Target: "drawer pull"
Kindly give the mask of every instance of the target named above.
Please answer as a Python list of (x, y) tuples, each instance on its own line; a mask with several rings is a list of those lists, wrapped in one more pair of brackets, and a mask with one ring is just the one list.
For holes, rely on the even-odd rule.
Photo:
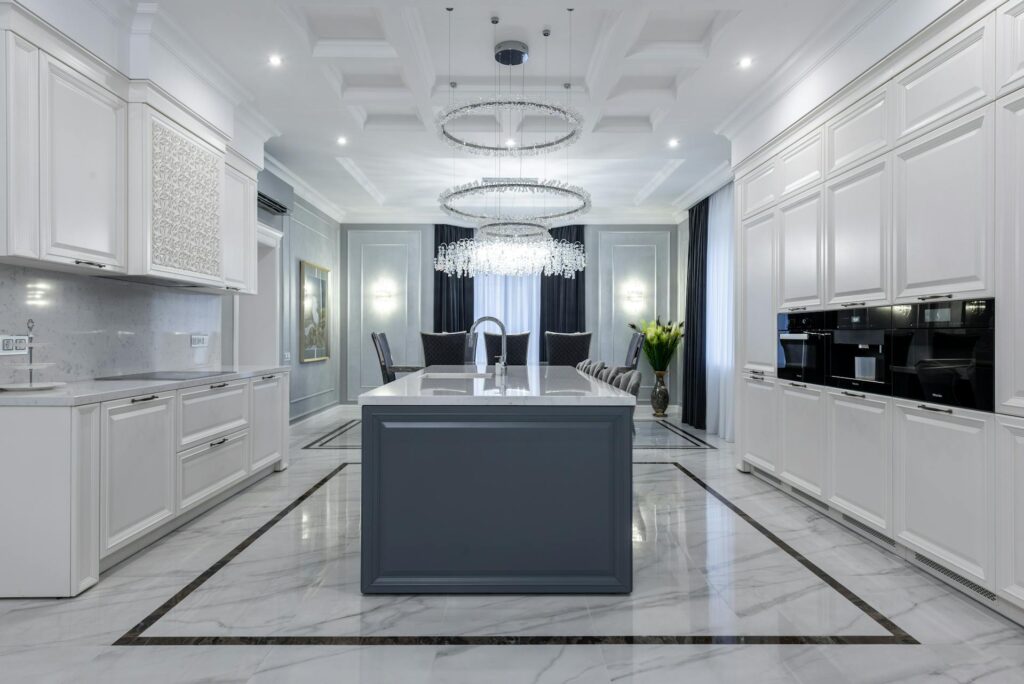
[(793, 312), (802, 311), (806, 311), (808, 307), (804, 306), (799, 306), (801, 307), (790, 307), (789, 306), (788, 311)]
[(211, 389), (218, 389), (223, 388), (228, 386), (227, 382), (217, 384), (213, 384), (208, 387)]
[(157, 399), (158, 395), (154, 394), (146, 397), (136, 398), (131, 398), (131, 403), (138, 403), (150, 401)]
[(841, 305), (842, 308), (861, 307), (866, 306), (866, 302), (852, 302), (850, 303), (846, 303)]
[(918, 408), (934, 412), (938, 412), (948, 414), (953, 414), (953, 409), (932, 407), (925, 404), (919, 404)]
[(108, 265), (92, 261), (79, 259), (75, 259), (74, 262), (77, 265), (83, 265), (102, 269), (107, 267)]
[(762, 376), (766, 373), (762, 370), (748, 370), (749, 371), (746, 371), (752, 375), (757, 375)]
[(228, 440), (227, 436), (218, 440), (210, 443), (209, 446), (211, 448), (219, 446), (226, 443)]
[(940, 299), (952, 299), (953, 295), (951, 294), (940, 294), (938, 295), (920, 296), (916, 298), (920, 301), (924, 301)]
[(805, 388), (808, 386), (805, 384), (793, 382), (789, 382), (788, 384), (793, 387), (800, 388)]
[(866, 398), (865, 394), (850, 392), (846, 391), (842, 391), (841, 394), (850, 397), (863, 399)]
[(273, 375), (266, 375), (261, 377), (262, 380), (268, 380), (273, 379), (277, 376)]

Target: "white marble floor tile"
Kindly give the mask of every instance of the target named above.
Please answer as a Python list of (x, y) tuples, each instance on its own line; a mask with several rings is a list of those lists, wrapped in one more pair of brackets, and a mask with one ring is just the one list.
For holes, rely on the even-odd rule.
[(434, 684), (609, 684), (610, 680), (600, 647), (587, 645), (555, 646), (518, 646), (511, 650), (507, 646), (448, 646), (439, 648), (433, 664), (430, 682)]
[(431, 678), (431, 670), (435, 657), (436, 648), (431, 646), (380, 647), (288, 646), (273, 648), (250, 680), (251, 684), (305, 684), (311, 682), (340, 682), (366, 684), (427, 684)]

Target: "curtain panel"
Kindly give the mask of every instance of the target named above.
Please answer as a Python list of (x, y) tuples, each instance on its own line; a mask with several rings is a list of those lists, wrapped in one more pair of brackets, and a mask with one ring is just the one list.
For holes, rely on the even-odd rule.
[[(449, 332), (468, 331), (474, 320), (474, 280), (470, 277), (459, 277), (451, 276), (435, 270), (434, 275), (434, 332)], [(434, 254), (436, 258), (439, 247), (459, 240), (473, 238), (474, 229), (438, 223), (435, 227)]]
[(709, 199), (707, 251), (706, 298), (706, 355), (707, 385), (706, 430), (730, 442), (734, 440), (734, 384), (735, 372), (734, 289), (735, 261), (733, 251), (733, 184), (731, 183), (716, 191)]
[[(538, 334), (540, 361), (546, 361), (546, 346), (544, 342), (544, 333), (548, 331), (572, 333), (585, 331), (585, 275), (581, 272), (574, 278), (565, 278), (561, 276), (542, 276), (540, 290), (540, 326)], [(550, 229), (553, 239), (584, 244), (584, 225), (573, 225)]]
[(706, 296), (709, 199), (705, 198), (689, 210), (689, 230), (685, 319), (683, 346), (683, 375), (682, 422), (699, 429), (706, 428), (706, 384), (707, 378), (706, 355)]

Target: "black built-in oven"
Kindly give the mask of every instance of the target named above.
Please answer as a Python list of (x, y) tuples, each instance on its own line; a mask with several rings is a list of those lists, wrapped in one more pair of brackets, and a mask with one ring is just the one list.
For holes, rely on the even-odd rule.
[(825, 328), (825, 312), (778, 313), (777, 374), (779, 378), (815, 384), (824, 384), (827, 364), (828, 340), (829, 335)]
[(893, 396), (986, 411), (994, 411), (994, 299), (975, 299), (962, 301), (892, 306), (893, 327), (891, 361)]
[(889, 360), (891, 342), (892, 314), (889, 305), (869, 308), (849, 308), (838, 311), (829, 311), (826, 315), (826, 325), (831, 334), (828, 356), (829, 366), (826, 383), (831, 386), (865, 391), (888, 395), (891, 391)]

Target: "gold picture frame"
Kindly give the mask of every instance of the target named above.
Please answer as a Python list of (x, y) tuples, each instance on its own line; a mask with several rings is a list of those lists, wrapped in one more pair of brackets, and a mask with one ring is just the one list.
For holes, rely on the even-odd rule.
[(300, 259), (299, 322), (299, 363), (307, 363), (325, 361), (330, 358), (330, 269)]

